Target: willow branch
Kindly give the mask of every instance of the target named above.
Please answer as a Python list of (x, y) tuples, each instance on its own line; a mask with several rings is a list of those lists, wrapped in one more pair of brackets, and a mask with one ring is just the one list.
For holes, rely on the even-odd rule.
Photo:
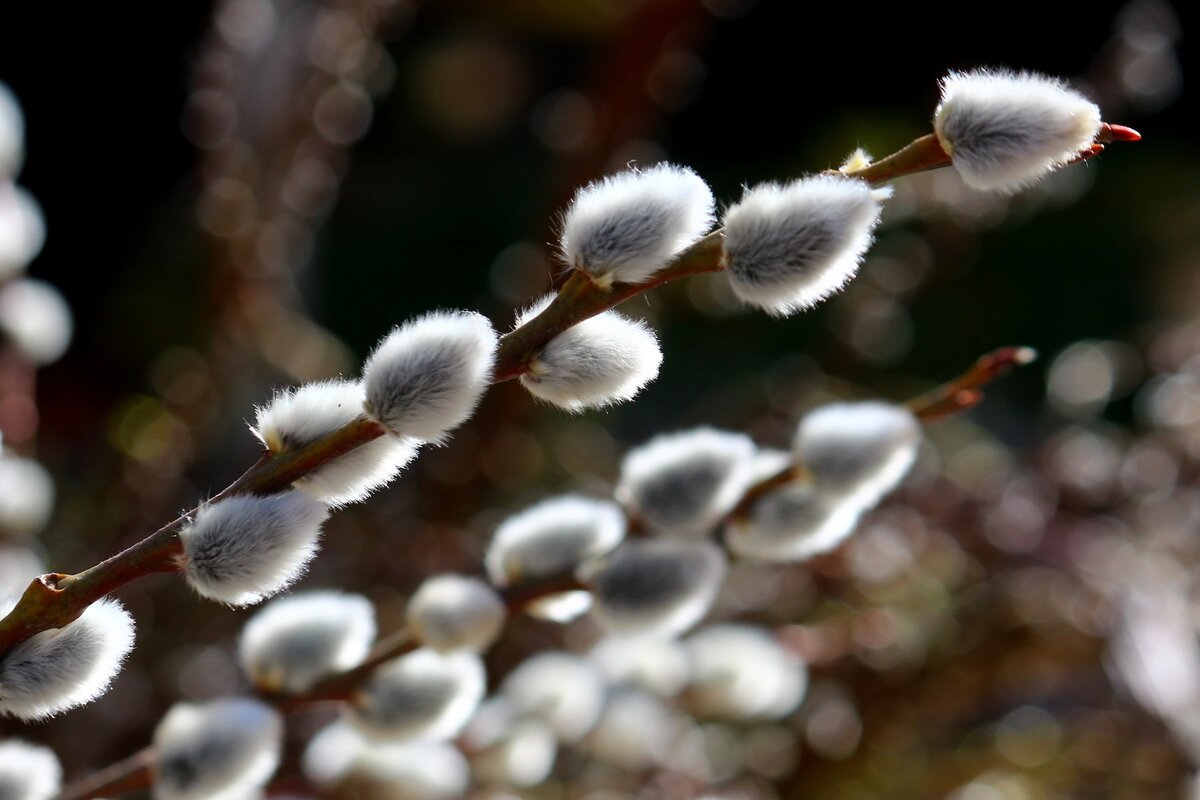
[[(185, 514), (126, 550), (78, 574), (49, 573), (35, 578), (8, 616), (0, 620), (0, 660), (14, 646), (43, 631), (72, 623), (90, 604), (130, 582), (155, 573), (179, 571), (182, 548), (177, 531), (190, 517)], [(546, 310), (500, 339), (493, 384), (519, 378), (539, 352), (554, 337), (578, 323), (671, 280), (725, 269), (724, 234), (719, 228), (696, 242), (650, 279), (642, 283), (599, 287), (586, 272), (575, 271)], [(266, 456), (212, 500), (235, 494), (269, 494), (286, 490), (291, 484), (327, 462), (385, 433), (381, 426), (364, 416), (297, 451)], [(878, 185), (907, 175), (949, 165), (949, 158), (932, 134), (921, 137), (895, 153), (847, 175)], [(975, 405), (982, 396), (969, 382), (946, 396), (914, 407), (914, 413), (927, 419)], [(1103, 141), (1136, 141), (1140, 136), (1130, 128), (1104, 123), (1098, 138)]]

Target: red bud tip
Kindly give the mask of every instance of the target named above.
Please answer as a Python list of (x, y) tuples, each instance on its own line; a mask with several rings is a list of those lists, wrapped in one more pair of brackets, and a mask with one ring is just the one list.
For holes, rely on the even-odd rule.
[(1129, 127), (1121, 125), (1106, 123), (1102, 123), (1098, 140), (1104, 142), (1133, 142), (1140, 141), (1142, 137), (1138, 131)]

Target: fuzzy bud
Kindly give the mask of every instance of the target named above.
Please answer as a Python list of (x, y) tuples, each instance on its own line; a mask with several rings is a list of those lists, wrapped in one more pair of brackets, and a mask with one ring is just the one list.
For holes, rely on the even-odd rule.
[(714, 200), (711, 190), (701, 178), (688, 168), (661, 163), (644, 170), (630, 169), (589, 184), (578, 191), (564, 217), (560, 245), (568, 266), (588, 272), (599, 286), (607, 287), (614, 283), (641, 283), (665, 266), (671, 259), (703, 236), (713, 226)]
[[(7, 85), (0, 81), (0, 179), (12, 178), (19, 170), (23, 159), (24, 147), (24, 117), (18, 100)], [(5, 796), (0, 792), (0, 797)]]
[[(102, 599), (90, 605), (78, 619), (59, 628), (43, 631), (15, 646), (0, 660), (0, 713), (30, 720), (39, 720), (92, 701), (105, 692), (133, 645), (134, 625), (132, 618), (116, 600)], [(15, 600), (0, 601), (0, 619), (15, 607)]]
[(733, 520), (726, 526), (724, 542), (731, 552), (742, 558), (772, 562), (800, 561), (831, 550), (841, 544), (857, 527), (863, 509), (858, 504), (826, 496), (808, 484), (798, 484), (785, 487), (759, 498), (748, 511), (744, 518)]
[[(62, 770), (57, 757), (50, 749), (15, 739), (0, 740), (0, 800), (50, 800), (58, 795), (61, 789)], [(4, 87), (0, 85), (0, 93)]]
[(367, 413), (394, 434), (436, 443), (469, 418), (490, 381), (497, 344), (496, 334), (487, 319), (475, 312), (434, 312), (410, 321), (395, 329), (377, 345), (363, 367)]
[(365, 796), (393, 798), (397, 800), (452, 800), (463, 797), (469, 787), (471, 775), (469, 765), (457, 748), (446, 743), (425, 741), (401, 742), (378, 742), (365, 737), (352, 726), (340, 721), (327, 726), (312, 739), (304, 753), (303, 768), (307, 777), (319, 786), (334, 787), (345, 781), (362, 782)]
[(687, 681), (689, 665), (686, 651), (678, 640), (662, 638), (657, 636), (608, 636), (597, 643), (589, 653), (589, 659), (599, 667), (610, 684), (638, 687), (663, 697), (672, 697), (680, 691)]
[(606, 630), (620, 634), (651, 634), (670, 636), (679, 634), (696, 624), (708, 612), (726, 574), (727, 562), (723, 551), (711, 543), (686, 540), (639, 540), (626, 542), (606, 559), (585, 571), (584, 577), (594, 596), (593, 614)]
[(193, 522), (179, 531), (184, 550), (182, 561), (186, 580), (202, 596), (234, 606), (254, 604), (284, 589), (297, 579), (317, 550), (321, 526), (328, 513), (324, 505), (298, 490), (265, 497), (249, 495), (236, 496), (202, 506)]
[(881, 215), (881, 196), (864, 181), (837, 175), (818, 175), (797, 180), (785, 185), (766, 183), (747, 190), (741, 200), (726, 212), (724, 222), (726, 235), (727, 271), (733, 290), (742, 301), (783, 317), (813, 307), (843, 287), (854, 277)]
[(154, 800), (240, 800), (266, 784), (279, 765), (283, 736), (283, 720), (275, 710), (255, 700), (237, 698), (219, 700), (203, 704), (177, 704), (165, 716), (155, 731)]
[(22, 272), (41, 251), (45, 240), (45, 222), (40, 208), (35, 199), (24, 189), (0, 179), (0, 280), (6, 280)]
[(504, 680), (501, 690), (505, 698), (510, 701), (517, 712), (540, 717), (553, 729), (562, 742), (576, 742), (588, 733), (599, 719), (604, 707), (605, 689), (603, 678), (595, 667), (585, 660), (565, 652), (547, 652), (532, 657), (523, 662)]
[(14, 456), (1, 456), (0, 461), (0, 531), (27, 534), (39, 532), (46, 525), (53, 508), (55, 494), (53, 481), (46, 469), (39, 463), (33, 460)]
[[(568, 495), (544, 501), (507, 519), (497, 528), (484, 561), (492, 583), (501, 587), (570, 575), (586, 562), (607, 553), (617, 546), (625, 536), (625, 519), (620, 508), (611, 502), (573, 495)], [(558, 604), (563, 595), (553, 596), (540, 604), (541, 610), (560, 622), (587, 610), (588, 602), (579, 602), (568, 593), (566, 609)]]
[(478, 651), (485, 650), (498, 636), (505, 622), (506, 608), (498, 594), (486, 583), (478, 579), (454, 575), (439, 575), (425, 581), (411, 599), (407, 612), (408, 628), (416, 640), (441, 652), (463, 649)]
[[(333, 432), (362, 414), (365, 395), (361, 381), (327, 380), (277, 394), (268, 405), (256, 409), (255, 435), (273, 455), (301, 448)], [(381, 436), (331, 460), (297, 481), (294, 485), (327, 505), (335, 507), (363, 500), (375, 490), (389, 483), (415, 456), (418, 444), (417, 440), (396, 436)]]
[(597, 758), (626, 770), (636, 772), (653, 766), (666, 758), (671, 744), (682, 727), (682, 715), (672, 711), (656, 696), (636, 689), (624, 688), (611, 693), (600, 721), (586, 740), (587, 749)]
[(793, 445), (794, 456), (811, 474), (816, 489), (820, 492), (866, 509), (872, 507), (897, 486), (914, 463), (921, 438), (920, 424), (906, 408), (881, 402), (832, 403), (812, 411), (801, 420)]
[(26, 589), (34, 578), (46, 572), (45, 564), (35, 553), (23, 547), (0, 544), (0, 597), (20, 596)]
[(779, 719), (794, 710), (804, 696), (808, 681), (807, 667), (764, 630), (746, 625), (728, 624), (703, 629), (685, 642), (691, 658), (692, 674), (687, 694), (690, 707), (700, 715), (731, 719)]
[(486, 678), (482, 662), (476, 654), (462, 651), (443, 655), (431, 649), (422, 648), (378, 668), (364, 687), (353, 699), (349, 711), (349, 720), (367, 735), (377, 739), (400, 740), (419, 739), (444, 740), (456, 737), (470, 718), (484, 695)]
[(353, 668), (362, 662), (369, 653), (376, 634), (376, 626), (373, 608), (365, 597), (333, 591), (314, 591), (274, 600), (253, 616), (244, 627), (239, 643), (239, 658), (244, 670), (256, 686), (269, 691), (297, 693), (305, 691), (326, 676)]
[(46, 365), (58, 360), (68, 348), (73, 332), (73, 319), (68, 305), (58, 289), (40, 280), (22, 278), (10, 282), (0, 288), (0, 331), (13, 341), (25, 356), (38, 365)]
[[(633, 398), (643, 387), (657, 376), (662, 358), (657, 339), (654, 334), (644, 323), (630, 319), (615, 311), (608, 310), (580, 322), (556, 336), (532, 358), (520, 380), (523, 386), (536, 397), (572, 412), (610, 405)], [(517, 322), (518, 328), (543, 311), (554, 297), (549, 295), (521, 314)]]
[(615, 492), (617, 499), (650, 528), (658, 533), (699, 535), (704, 533), (737, 503), (751, 479), (755, 449), (753, 442), (744, 435), (707, 428), (658, 436), (627, 454), (622, 464), (620, 477)]
[(487, 782), (520, 787), (532, 787), (543, 783), (551, 773), (557, 756), (558, 745), (554, 732), (540, 720), (527, 718), (515, 722), (505, 730), (504, 735), (489, 748), (473, 756), (475, 774)]
[(1032, 73), (981, 69), (966, 73), (952, 72), (941, 81), (942, 98), (933, 118), (936, 136), (966, 184), (976, 189), (1014, 192), (1073, 159), (1094, 141), (1101, 123), (1099, 107), (1057, 79)]

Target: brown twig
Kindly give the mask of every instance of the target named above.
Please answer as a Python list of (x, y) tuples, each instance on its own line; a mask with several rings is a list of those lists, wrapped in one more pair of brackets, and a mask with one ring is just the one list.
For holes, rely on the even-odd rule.
[[(283, 711), (289, 711), (315, 703), (347, 701), (377, 668), (418, 648), (419, 644), (406, 628), (401, 628), (377, 644), (368, 658), (358, 666), (326, 678), (306, 691), (290, 693), (259, 690), (257, 697)], [(956, 400), (965, 392), (974, 392), (981, 398), (978, 388), (1008, 372), (1014, 367), (1031, 362), (1034, 355), (1030, 348), (1006, 347), (981, 356), (965, 373), (906, 404), (922, 421), (932, 421), (971, 407)], [(71, 785), (64, 792), (59, 800), (83, 800), (144, 789), (150, 785), (153, 749), (147, 749)], [(540, 600), (563, 592), (587, 590), (587, 585), (571, 572), (505, 588), (501, 593), (509, 615), (523, 613)], [(751, 485), (727, 516), (727, 520), (745, 516), (758, 499), (793, 482), (806, 480), (809, 474), (805, 467), (789, 466)]]
[(147, 747), (134, 754), (99, 771), (85, 777), (65, 787), (57, 800), (88, 800), (95, 798), (121, 795), (150, 788), (153, 781), (153, 767), (155, 756), (153, 747)]
[[(177, 571), (180, 546), (177, 530), (188, 518), (184, 515), (130, 548), (77, 575), (52, 573), (35, 578), (13, 610), (0, 621), (0, 660), (15, 645), (44, 630), (60, 627), (78, 618), (87, 606), (123, 585), (152, 573)], [(518, 378), (544, 345), (559, 333), (634, 296), (681, 277), (724, 269), (724, 233), (719, 228), (702, 238), (645, 283), (599, 286), (589, 275), (576, 271), (566, 282), (557, 296), (542, 313), (500, 339), (493, 382), (498, 383)], [(243, 493), (268, 494), (285, 490), (295, 481), (330, 460), (384, 434), (382, 427), (362, 416), (325, 437), (295, 451), (266, 457), (213, 499)], [(1028, 349), (1012, 348), (984, 356), (972, 371), (958, 381), (910, 404), (915, 414), (927, 421), (974, 406), (983, 397), (978, 389), (1002, 371), (1033, 354)], [(919, 138), (896, 153), (851, 174), (875, 185), (906, 175), (947, 165), (950, 161), (932, 134)], [(1131, 129), (1105, 123), (1100, 134), (1114, 141), (1135, 141), (1141, 136)]]
[(990, 352), (980, 357), (969, 369), (953, 380), (907, 402), (906, 406), (921, 420), (928, 423), (966, 410), (978, 404), (983, 398), (982, 388), (997, 378), (1009, 373), (1013, 368), (1031, 363), (1038, 355), (1031, 347), (1005, 347)]

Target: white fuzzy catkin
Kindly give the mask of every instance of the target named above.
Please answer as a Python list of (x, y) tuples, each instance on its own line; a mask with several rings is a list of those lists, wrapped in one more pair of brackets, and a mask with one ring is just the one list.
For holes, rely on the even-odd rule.
[[(531, 358), (519, 381), (533, 396), (572, 412), (610, 405), (633, 398), (645, 385), (657, 377), (662, 358), (657, 338), (648, 326), (612, 310), (608, 310), (578, 323), (554, 337)], [(549, 295), (522, 313), (517, 322), (518, 328), (543, 311), (554, 297)]]
[(812, 411), (801, 420), (793, 444), (793, 452), (797, 462), (808, 470), (818, 491), (865, 509), (872, 507), (897, 486), (914, 463), (921, 438), (920, 424), (910, 411), (900, 406), (874, 401), (850, 403), (833, 403)]
[(181, 703), (174, 706), (161, 721), (154, 734), (153, 797), (157, 800), (240, 800), (266, 784), (279, 765), (283, 736), (283, 720), (275, 710), (255, 700), (243, 698), (231, 698), (200, 704)]
[(623, 461), (615, 495), (636, 517), (657, 533), (702, 535), (737, 503), (752, 478), (755, 446), (748, 436), (707, 428), (700, 428), (679, 433), (660, 435), (628, 453)]
[(411, 599), (407, 611), (408, 629), (417, 641), (438, 651), (445, 652), (461, 649), (484, 651), (498, 636), (504, 624), (507, 614), (504, 602), (489, 584), (476, 578), (454, 575), (438, 575), (425, 581)]
[(689, 666), (686, 650), (678, 640), (661, 638), (657, 636), (607, 636), (596, 644), (588, 654), (588, 658), (599, 667), (610, 684), (639, 687), (662, 697), (672, 697), (679, 693), (687, 681)]
[(733, 290), (742, 301), (762, 308), (771, 314), (785, 316), (811, 308), (845, 286), (854, 277), (881, 215), (880, 195), (864, 181), (838, 175), (819, 175), (799, 179), (787, 184), (764, 183), (747, 190), (740, 201), (726, 212), (724, 219), (727, 272)]
[(587, 749), (597, 758), (626, 770), (635, 772), (662, 762), (682, 726), (682, 715), (672, 711), (656, 696), (640, 690), (625, 688), (610, 693), (604, 712), (598, 724), (586, 739)]
[[(89, 606), (78, 619), (59, 628), (43, 631), (15, 646), (0, 661), (0, 714), (31, 720), (43, 719), (94, 700), (105, 692), (133, 645), (134, 625), (132, 618), (116, 600), (102, 599)], [(16, 604), (14, 599), (0, 602), (0, 619), (8, 614)]]
[(626, 524), (621, 509), (612, 502), (575, 495), (566, 495), (543, 501), (503, 521), (496, 530), (485, 558), (489, 578), (497, 586), (504, 587), (519, 583), (573, 574), (583, 564), (610, 551), (620, 543), (625, 536)]
[(367, 412), (393, 434), (436, 443), (469, 418), (490, 381), (497, 344), (497, 336), (489, 321), (479, 313), (456, 311), (430, 313), (397, 327), (377, 345), (363, 367)]
[(731, 552), (742, 558), (771, 562), (785, 562), (800, 561), (831, 550), (843, 542), (857, 527), (863, 510), (860, 504), (827, 496), (808, 483), (783, 487), (757, 499), (744, 518), (733, 520), (726, 526), (724, 541)]
[(1071, 160), (1094, 141), (1101, 123), (1099, 107), (1058, 79), (1032, 73), (981, 69), (964, 73), (952, 72), (942, 80), (942, 98), (933, 118), (936, 136), (966, 184), (980, 190), (1016, 191)]
[(452, 745), (440, 742), (418, 741), (397, 743), (372, 741), (344, 721), (337, 721), (321, 730), (310, 742), (304, 753), (303, 768), (306, 776), (319, 786), (330, 787), (347, 778), (363, 780), (378, 793), (369, 795), (399, 800), (451, 800), (462, 797), (469, 786), (471, 774), (469, 765), (459, 750)]
[(706, 628), (691, 636), (686, 642), (692, 665), (691, 677), (686, 695), (691, 709), (700, 715), (731, 719), (778, 719), (795, 709), (804, 695), (808, 684), (808, 673), (805, 664), (785, 649), (767, 631), (747, 625), (727, 624)]
[(24, 119), (20, 105), (15, 96), (5, 83), (0, 82), (0, 180), (12, 177), (19, 171), (24, 154)]
[[(329, 434), (363, 414), (365, 393), (361, 382), (334, 379), (310, 384), (277, 394), (268, 405), (256, 408), (256, 423), (252, 429), (256, 437), (274, 454), (287, 452), (301, 448)], [(367, 442), (321, 466), (295, 482), (295, 486), (328, 505), (335, 507), (363, 500), (374, 491), (390, 482), (414, 458), (419, 443), (415, 439), (386, 435)]]
[(22, 595), (34, 578), (46, 572), (45, 565), (35, 553), (23, 547), (0, 544), (0, 598)]
[(53, 508), (55, 491), (53, 481), (47, 470), (39, 463), (33, 460), (14, 456), (0, 456), (0, 531), (25, 534), (37, 533), (46, 525)]
[(247, 622), (239, 639), (239, 659), (245, 672), (256, 686), (269, 691), (303, 692), (328, 675), (347, 670), (359, 665), (369, 655), (376, 633), (375, 615), (371, 603), (363, 596), (335, 591), (313, 591), (273, 600)]
[(62, 770), (57, 757), (50, 749), (17, 739), (0, 740), (0, 800), (50, 800), (58, 795), (61, 789)]
[(0, 179), (0, 279), (6, 280), (22, 272), (41, 251), (45, 238), (45, 222), (40, 208), (35, 199), (24, 189)]
[(711, 190), (701, 178), (688, 168), (662, 163), (643, 170), (630, 169), (589, 184), (577, 192), (564, 217), (560, 242), (563, 256), (570, 267), (588, 272), (599, 285), (606, 287), (614, 283), (640, 283), (650, 278), (674, 257), (708, 232), (714, 220), (714, 200)]
[(579, 657), (565, 652), (554, 651), (539, 654), (525, 660), (504, 680), (501, 689), (503, 695), (519, 713), (540, 717), (553, 729), (560, 740), (568, 743), (578, 741), (594, 727), (603, 710), (606, 692), (602, 676), (594, 665)]
[(445, 740), (458, 736), (484, 696), (486, 679), (483, 663), (476, 654), (464, 651), (442, 654), (428, 648), (422, 648), (378, 668), (367, 683), (354, 697), (348, 710), (348, 719), (365, 734), (383, 740)]
[(593, 613), (603, 628), (617, 634), (652, 634), (662, 636), (678, 635), (694, 625), (708, 612), (726, 574), (727, 561), (723, 550), (710, 542), (668, 539), (627, 541), (607, 558), (584, 571), (583, 577), (593, 594)]
[(0, 330), (10, 338), (26, 357), (38, 365), (47, 365), (59, 359), (67, 349), (73, 333), (73, 320), (69, 307), (60, 292), (48, 283), (34, 279), (22, 278), (11, 281), (0, 288)]
[(318, 549), (321, 526), (328, 513), (326, 507), (305, 493), (295, 490), (271, 496), (236, 496), (202, 506), (193, 522), (179, 531), (184, 551), (182, 561), (186, 580), (202, 596), (233, 606), (252, 605), (284, 589), (298, 578)]
[(536, 719), (527, 718), (515, 722), (505, 730), (504, 735), (488, 749), (473, 755), (472, 762), (476, 776), (489, 783), (520, 787), (534, 787), (544, 782), (553, 768), (558, 750), (558, 745), (554, 732), (544, 723)]

